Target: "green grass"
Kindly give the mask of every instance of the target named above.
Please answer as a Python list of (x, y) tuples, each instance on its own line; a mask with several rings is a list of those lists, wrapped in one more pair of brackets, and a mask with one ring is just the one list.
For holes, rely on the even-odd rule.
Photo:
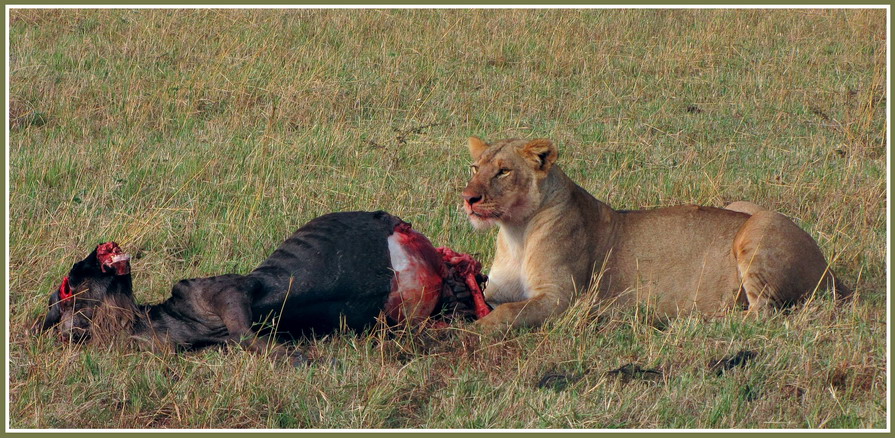
[[(885, 228), (885, 10), (361, 10), (15, 10), (10, 12), (10, 418), (14, 428), (885, 428)], [(491, 260), (494, 233), (473, 233), (459, 207), (459, 194), (468, 175), (465, 141), (470, 134), (492, 140), (511, 136), (552, 138), (560, 147), (560, 165), (582, 186), (620, 210), (686, 203), (716, 205), (746, 199), (786, 213), (816, 238), (839, 274), (859, 292), (857, 302), (839, 309), (825, 296), (791, 313), (764, 317), (683, 318), (655, 328), (639, 310), (596, 317), (585, 299), (564, 317), (539, 329), (516, 331), (505, 339), (479, 339), (461, 332), (334, 335), (298, 346), (312, 357), (337, 358), (342, 365), (293, 369), (232, 347), (171, 356), (121, 347), (71, 347), (27, 331), (45, 309), (46, 297), (73, 263), (99, 242), (115, 239), (133, 256), (137, 300), (149, 303), (165, 298), (176, 279), (250, 270), (295, 229), (313, 217), (332, 211), (385, 209), (411, 222), (435, 242)], [(716, 377), (708, 362), (744, 350), (758, 352), (748, 365)], [(605, 373), (630, 363), (662, 372), (661, 381), (620, 380)], [(570, 378), (564, 388), (538, 388), (539, 379), (553, 371)]]

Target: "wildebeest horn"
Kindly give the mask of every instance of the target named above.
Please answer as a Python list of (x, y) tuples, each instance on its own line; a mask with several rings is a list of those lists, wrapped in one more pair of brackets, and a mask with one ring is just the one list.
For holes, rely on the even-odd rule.
[[(62, 316), (62, 312), (60, 304), (60, 296), (62, 288), (62, 284), (59, 290), (51, 294), (49, 301), (48, 312), (44, 320), (41, 331), (45, 331), (53, 327), (59, 323)], [(63, 283), (67, 288), (67, 276)], [(70, 297), (70, 290), (69, 295)]]

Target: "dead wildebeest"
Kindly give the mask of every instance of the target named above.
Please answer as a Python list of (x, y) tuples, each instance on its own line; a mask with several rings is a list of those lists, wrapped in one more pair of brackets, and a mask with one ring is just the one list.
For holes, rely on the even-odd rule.
[[(101, 244), (83, 260), (75, 263), (57, 290), (52, 293), (42, 330), (55, 328), (61, 338), (75, 341), (110, 342), (113, 337), (123, 333), (156, 346), (192, 349), (214, 344), (237, 343), (255, 352), (267, 345), (267, 335), (295, 337), (347, 328), (360, 331), (373, 325), (382, 312), (391, 323), (418, 323), (430, 319), (480, 318), (490, 311), (480, 290), (485, 278), (480, 272), (481, 266), (472, 257), (443, 248), (435, 248), (428, 239), (395, 216), (380, 211), (332, 213), (316, 218), (299, 229), (256, 269), (246, 275), (231, 274), (179, 281), (173, 288), (171, 297), (160, 304), (142, 305), (134, 301), (129, 258), (114, 241)], [(289, 353), (283, 345), (275, 344), (272, 352), (278, 356), (290, 356), (294, 364), (305, 361), (299, 352)]]

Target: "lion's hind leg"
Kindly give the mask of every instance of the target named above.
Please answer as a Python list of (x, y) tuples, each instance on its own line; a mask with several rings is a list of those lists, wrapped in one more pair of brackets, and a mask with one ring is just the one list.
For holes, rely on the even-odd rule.
[(787, 306), (801, 301), (817, 289), (832, 288), (837, 296), (844, 296), (850, 293), (834, 276), (830, 270), (822, 253), (814, 239), (785, 216), (776, 212), (762, 209), (754, 212), (739, 230), (734, 240), (733, 248), (742, 284), (749, 306), (750, 311)]

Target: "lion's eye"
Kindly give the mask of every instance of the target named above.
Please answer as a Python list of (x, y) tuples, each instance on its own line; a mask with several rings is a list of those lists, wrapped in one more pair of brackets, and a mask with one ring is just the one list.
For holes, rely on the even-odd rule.
[(496, 175), (497, 177), (501, 177), (509, 175), (511, 172), (511, 170), (506, 168), (500, 168)]

